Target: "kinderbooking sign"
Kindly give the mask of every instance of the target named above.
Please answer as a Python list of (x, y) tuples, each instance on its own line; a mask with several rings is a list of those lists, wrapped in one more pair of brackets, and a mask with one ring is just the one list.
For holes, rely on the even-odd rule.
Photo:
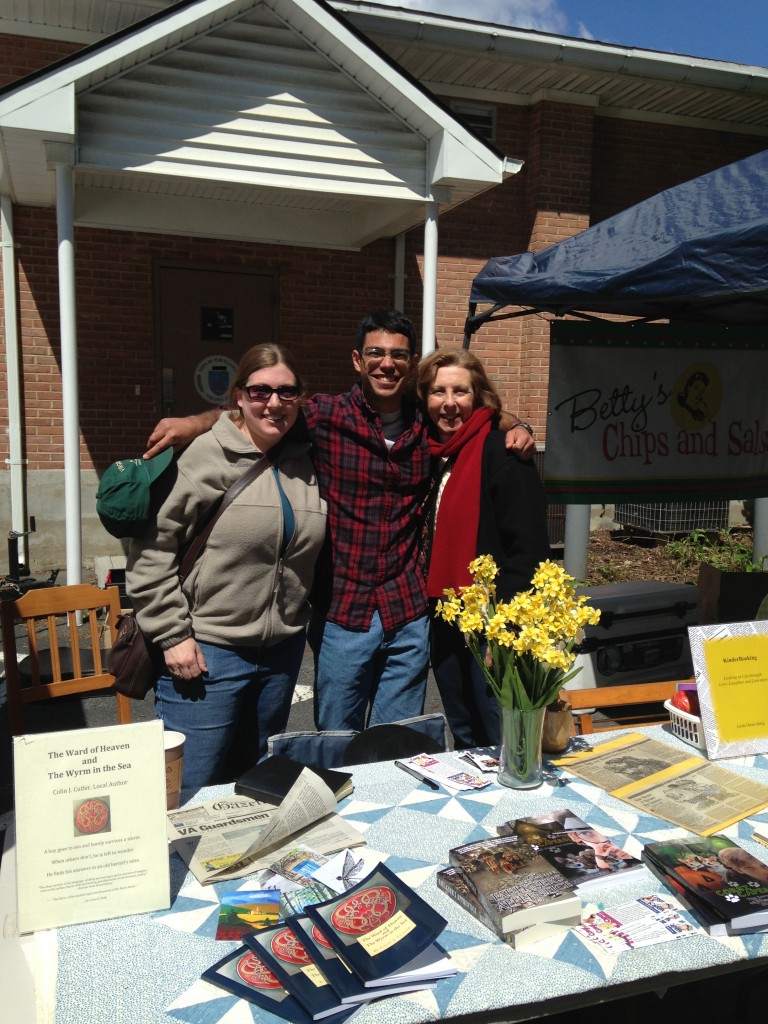
[(768, 496), (768, 392), (765, 387), (766, 341), (764, 331), (715, 325), (602, 323), (557, 322), (552, 324), (545, 477), (550, 500), (561, 503), (689, 501), (740, 499)]

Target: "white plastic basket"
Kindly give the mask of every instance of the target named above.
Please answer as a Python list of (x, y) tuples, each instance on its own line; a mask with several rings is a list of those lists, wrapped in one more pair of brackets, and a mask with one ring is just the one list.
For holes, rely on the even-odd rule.
[(669, 713), (672, 732), (678, 738), (706, 752), (706, 743), (704, 737), (701, 719), (694, 715), (683, 711), (673, 706), (670, 699), (664, 702), (664, 706)]

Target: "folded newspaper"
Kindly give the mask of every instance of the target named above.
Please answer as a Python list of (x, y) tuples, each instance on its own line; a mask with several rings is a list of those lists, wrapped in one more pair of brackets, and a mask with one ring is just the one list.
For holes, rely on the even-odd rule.
[(246, 797), (234, 795), (187, 806), (167, 813), (168, 836), (173, 849), (180, 855), (199, 882), (204, 884), (242, 877), (267, 867), (276, 860), (283, 848), (293, 846), (299, 838), (303, 844), (324, 854), (332, 854), (349, 847), (364, 845), (365, 837), (336, 813), (336, 797), (329, 787), (309, 769), (304, 769), (279, 806), (256, 801)]

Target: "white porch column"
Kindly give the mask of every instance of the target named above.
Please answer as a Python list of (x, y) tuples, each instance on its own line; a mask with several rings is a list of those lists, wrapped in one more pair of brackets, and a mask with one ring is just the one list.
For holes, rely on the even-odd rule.
[[(19, 536), (19, 565), (29, 565), (28, 551), (26, 498), (24, 484), (23, 433), (21, 395), (21, 363), (19, 347), (16, 264), (12, 204), (10, 197), (3, 194), (0, 198), (0, 218), (2, 237), (2, 267), (8, 406), (9, 457), (6, 461), (10, 469), (11, 499), (11, 530)], [(9, 566), (12, 571), (17, 567)]]
[(422, 335), (422, 354), (427, 355), (435, 351), (436, 329), (436, 297), (437, 275), (438, 231), (438, 214), (439, 206), (435, 200), (427, 204), (424, 234), (423, 298)]
[(55, 171), (58, 239), (58, 257), (64, 458), (65, 522), (67, 585), (82, 582), (81, 478), (80, 467), (79, 403), (74, 252), (74, 220), (73, 147), (68, 144), (49, 143), (46, 147), (46, 158)]

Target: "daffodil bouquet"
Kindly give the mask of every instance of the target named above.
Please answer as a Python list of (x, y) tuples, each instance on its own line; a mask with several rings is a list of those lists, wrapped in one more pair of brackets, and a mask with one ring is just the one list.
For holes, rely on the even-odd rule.
[(481, 667), (498, 702), (502, 707), (530, 710), (547, 706), (555, 699), (562, 686), (580, 670), (572, 667), (575, 659), (573, 647), (584, 626), (597, 624), (600, 616), (599, 608), (587, 607), (587, 596), (576, 596), (573, 579), (558, 565), (548, 560), (539, 563), (528, 591), (520, 592), (507, 602), (497, 601), (495, 579), (499, 571), (491, 555), (482, 555), (471, 562), (468, 567), (473, 579), (472, 585), (444, 591), (444, 599), (437, 604), (436, 615), (461, 629), (472, 654)]

